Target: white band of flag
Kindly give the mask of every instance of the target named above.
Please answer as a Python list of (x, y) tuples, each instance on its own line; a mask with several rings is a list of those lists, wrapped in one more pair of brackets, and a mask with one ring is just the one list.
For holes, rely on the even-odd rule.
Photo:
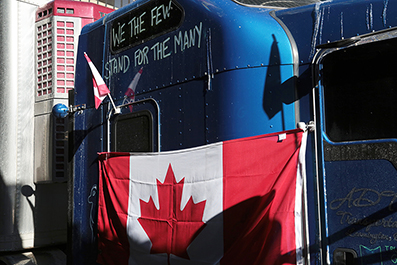
[(97, 109), (101, 103), (107, 95), (110, 95), (110, 92), (108, 88), (103, 79), (99, 73), (97, 69), (87, 54), (84, 51), (84, 55), (87, 61), (91, 71), (93, 78), (93, 85), (95, 100), (95, 108)]

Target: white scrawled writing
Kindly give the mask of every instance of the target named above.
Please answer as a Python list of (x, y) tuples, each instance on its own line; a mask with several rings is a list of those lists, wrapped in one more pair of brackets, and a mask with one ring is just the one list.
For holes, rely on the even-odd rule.
[(143, 12), (140, 16), (136, 17), (133, 17), (128, 23), (130, 26), (130, 37), (136, 36), (141, 33), (145, 31), (144, 24), (145, 20), (144, 19), (145, 14), (146, 16), (146, 12)]
[[(159, 61), (176, 54), (184, 52), (189, 49), (194, 48), (200, 49), (202, 45), (201, 43), (202, 39), (202, 21), (199, 24), (186, 31), (179, 31), (175, 33), (175, 35), (163, 39), (150, 46), (146, 46), (136, 49), (133, 53), (133, 58), (130, 59), (129, 55), (124, 55), (113, 58), (105, 64), (105, 78), (108, 79), (115, 74), (125, 74), (132, 63), (135, 67), (147, 65), (154, 61)], [(164, 18), (162, 12), (160, 18), (157, 18), (157, 11), (153, 11), (153, 23), (161, 23), (160, 19)], [(123, 34), (117, 34), (117, 41), (123, 41)], [(138, 34), (141, 29), (138, 22), (136, 30)], [(157, 7), (161, 10), (163, 8)], [(123, 26), (120, 27), (122, 30)]]
[(125, 36), (124, 38), (125, 33), (124, 29), (125, 23), (121, 24), (118, 24), (118, 27), (114, 28), (112, 28), (112, 34), (113, 46), (118, 45), (123, 42), (125, 41)]
[(156, 26), (162, 22), (164, 20), (170, 17), (171, 1), (168, 3), (168, 7), (163, 4), (159, 6), (152, 8), (151, 13), (151, 26)]
[(171, 51), (169, 51), (169, 45), (170, 37), (169, 37), (162, 42), (158, 42), (150, 48), (153, 52), (153, 60), (160, 60), (165, 58), (171, 55)]
[(140, 65), (144, 65), (149, 63), (148, 54), (149, 49), (148, 46), (146, 46), (142, 49), (137, 49), (134, 54), (134, 58), (135, 66)]
[(108, 79), (114, 74), (122, 73), (126, 73), (128, 70), (130, 66), (130, 58), (126, 55), (121, 55), (123, 56), (116, 57), (105, 63), (105, 74), (104, 78), (107, 79)]
[(170, 17), (170, 13), (172, 2), (173, 1), (169, 1), (168, 4), (163, 4), (156, 6), (151, 9), (150, 14), (148, 12), (144, 11), (130, 19), (127, 24), (125, 23), (118, 23), (112, 27), (112, 36), (113, 46), (116, 47), (126, 41), (125, 35), (129, 35), (129, 37), (136, 37), (140, 34), (144, 32), (151, 27), (157, 26), (162, 23), (166, 21)]
[(176, 53), (179, 51), (184, 51), (184, 50), (192, 47), (195, 46), (197, 40), (197, 47), (200, 48), (202, 32), (202, 22), (200, 22), (200, 24), (191, 29), (187, 31), (181, 32), (183, 31), (179, 31), (179, 33), (174, 36), (174, 52)]
[[(201, 48), (202, 34), (202, 21), (199, 24), (190, 29), (186, 31), (180, 31), (175, 34), (172, 41), (170, 37), (158, 42), (151, 46), (144, 46), (143, 48), (135, 50), (134, 55), (134, 65), (137, 66), (148, 65), (152, 61), (156, 61), (164, 59), (174, 54), (185, 51), (187, 49), (194, 47)], [(172, 49), (172, 45), (174, 46)]]

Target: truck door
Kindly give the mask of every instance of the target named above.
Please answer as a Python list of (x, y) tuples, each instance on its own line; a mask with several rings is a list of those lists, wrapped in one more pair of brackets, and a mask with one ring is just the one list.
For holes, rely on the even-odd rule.
[(317, 155), (320, 222), (324, 264), (397, 264), (397, 106), (397, 28), (321, 46), (314, 62), (316, 88), (314, 96), (317, 129), (316, 137)]

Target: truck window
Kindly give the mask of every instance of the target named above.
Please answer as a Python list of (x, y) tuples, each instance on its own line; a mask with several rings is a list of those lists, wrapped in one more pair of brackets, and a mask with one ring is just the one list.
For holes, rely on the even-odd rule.
[(156, 1), (150, 1), (135, 9), (115, 19), (112, 23), (110, 31), (111, 40), (110, 43), (110, 49), (114, 54), (135, 46), (177, 29), (182, 24), (184, 17), (184, 12), (181, 6), (174, 0), (158, 0)]
[(351, 47), (330, 53), (324, 57), (322, 68), (325, 116), (325, 130), (330, 140), (337, 142), (376, 139), (397, 138), (397, 73), (397, 39), (389, 39)]
[(142, 111), (126, 114), (121, 115), (116, 117), (114, 123), (112, 127), (112, 141), (113, 151), (120, 152), (149, 152), (153, 151), (153, 143), (152, 116), (150, 112), (146, 110)]

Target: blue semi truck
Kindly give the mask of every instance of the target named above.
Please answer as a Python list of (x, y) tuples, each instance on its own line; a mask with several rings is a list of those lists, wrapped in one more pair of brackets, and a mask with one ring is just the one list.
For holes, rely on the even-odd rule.
[[(397, 126), (394, 119), (397, 115), (397, 74), (397, 2), (389, 0), (280, 1), (228, 0), (138, 0), (84, 27), (79, 38), (74, 91), (70, 93), (69, 104), (73, 106), (70, 113), (69, 154), (71, 160), (70, 211), (70, 263), (75, 264), (95, 264), (97, 255), (96, 228), (98, 189), (98, 152), (158, 152), (178, 150), (234, 139), (295, 129), (300, 122), (309, 130), (306, 163), (307, 178), (304, 196), (304, 259), (306, 264), (393, 264), (397, 262), (397, 154), (396, 150)], [(112, 104), (107, 98), (96, 110), (92, 88), (92, 77), (83, 52), (88, 54), (105, 81), (119, 113), (115, 112)]]

